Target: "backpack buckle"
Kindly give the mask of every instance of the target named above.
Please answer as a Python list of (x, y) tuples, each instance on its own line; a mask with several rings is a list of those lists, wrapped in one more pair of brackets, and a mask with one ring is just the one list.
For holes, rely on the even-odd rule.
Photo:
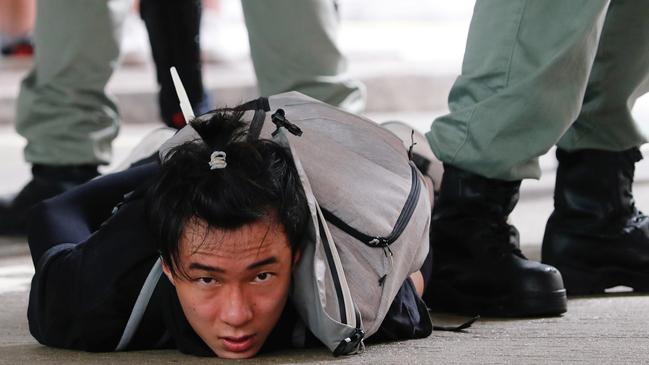
[(272, 134), (274, 138), (279, 132), (280, 128), (284, 127), (292, 134), (300, 137), (303, 133), (301, 129), (296, 125), (292, 123), (285, 118), (285, 111), (282, 109), (278, 109), (275, 113), (271, 115), (271, 121), (275, 124), (277, 128)]
[(356, 328), (350, 337), (348, 337), (342, 340), (333, 353), (334, 356), (338, 357), (338, 356), (350, 354), (358, 349), (360, 346), (365, 334), (364, 331), (359, 328)]

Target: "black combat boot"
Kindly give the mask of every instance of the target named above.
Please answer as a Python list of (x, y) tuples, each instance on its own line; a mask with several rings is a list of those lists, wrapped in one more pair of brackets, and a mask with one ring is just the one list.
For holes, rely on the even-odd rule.
[(566, 288), (571, 295), (602, 293), (604, 289), (620, 285), (628, 286), (639, 292), (649, 292), (649, 218), (635, 207), (632, 191), (632, 186), (636, 162), (643, 158), (637, 147), (621, 152), (613, 152), (597, 150), (583, 150), (572, 152), (557, 150), (558, 166), (554, 196), (556, 208), (547, 222), (542, 252), (542, 261), (558, 268), (563, 275)]
[(439, 199), (434, 207), (431, 225), (431, 245), (433, 252), (433, 272), (426, 291), (426, 298), (433, 309), (468, 314), (477, 314), (489, 316), (518, 317), (548, 315), (557, 315), (565, 312), (567, 305), (566, 294), (560, 273), (553, 267), (525, 259), (519, 248), (517, 229), (507, 223), (507, 218), (518, 201), (520, 181), (511, 182), (485, 178), (445, 164)]
[(0, 235), (22, 235), (26, 234), (26, 223), (27, 213), (32, 206), (44, 200), (59, 194), (73, 187), (83, 183), (93, 178), (98, 175), (97, 169), (97, 165), (79, 165), (61, 166), (43, 165), (35, 164), (32, 168), (32, 172), (33, 178), (21, 191), (14, 195), (0, 198)]

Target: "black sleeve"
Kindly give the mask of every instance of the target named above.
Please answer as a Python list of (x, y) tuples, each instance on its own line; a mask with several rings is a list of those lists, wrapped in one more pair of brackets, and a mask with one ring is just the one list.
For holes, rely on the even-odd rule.
[(370, 341), (393, 341), (428, 337), (432, 332), (433, 327), (426, 305), (416, 292), (416, 288), (409, 277), (404, 282), (392, 303), (379, 329), (370, 339)]
[(43, 203), (33, 212), (29, 242), (36, 268), (30, 293), (28, 315), (30, 332), (41, 343), (52, 346), (91, 351), (112, 351), (118, 342), (143, 282), (157, 257), (156, 246), (144, 221), (145, 203), (142, 197), (127, 198), (116, 213), (112, 214), (113, 209), (129, 191), (142, 186), (148, 178), (156, 174), (157, 165), (152, 164), (130, 169), (124, 172), (100, 178)]
[(89, 182), (37, 205), (30, 211), (28, 234), (28, 242), (35, 267), (43, 253), (54, 246), (63, 243), (79, 243), (85, 240), (111, 215), (114, 208), (124, 200), (124, 196), (139, 186), (158, 171), (157, 163), (151, 163), (146, 165), (132, 168), (119, 173), (104, 176)]

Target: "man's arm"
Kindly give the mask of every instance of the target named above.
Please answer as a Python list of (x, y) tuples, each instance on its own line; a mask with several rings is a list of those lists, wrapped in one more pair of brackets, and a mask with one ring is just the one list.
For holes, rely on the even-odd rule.
[(45, 251), (56, 245), (63, 243), (78, 243), (87, 239), (112, 213), (113, 208), (124, 199), (124, 195), (132, 191), (157, 172), (158, 168), (157, 164), (153, 163), (133, 168), (117, 173), (101, 177), (39, 204), (32, 208), (29, 221), (28, 241), (34, 265), (37, 266), (39, 260)]
[(115, 214), (111, 215), (112, 207), (123, 199), (123, 195), (135, 188), (155, 173), (157, 167), (144, 166), (101, 178), (44, 203), (36, 209), (29, 242), (36, 268), (32, 283), (28, 313), (30, 332), (39, 342), (51, 346), (91, 351), (110, 351), (115, 348), (143, 282), (157, 256), (155, 243), (144, 220), (146, 207), (143, 197), (128, 199)]

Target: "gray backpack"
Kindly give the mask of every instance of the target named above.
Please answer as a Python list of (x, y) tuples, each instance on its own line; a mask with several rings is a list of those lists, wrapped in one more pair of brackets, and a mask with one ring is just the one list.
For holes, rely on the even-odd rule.
[[(249, 103), (243, 119), (251, 122), (248, 138), (272, 139), (290, 149), (306, 195), (311, 215), (304, 250), (294, 273), (290, 296), (303, 322), (303, 327), (297, 326), (293, 336), (295, 345), (302, 345), (307, 328), (337, 356), (355, 353), (363, 348), (363, 340), (378, 330), (403, 282), (421, 267), (429, 249), (429, 227), (432, 204), (421, 174), (410, 160), (408, 152), (399, 138), (371, 121), (346, 112), (296, 92), (289, 92)], [(150, 296), (148, 286), (154, 287), (160, 272), (158, 262), (146, 281), (119, 345), (125, 348), (135, 330)], [(162, 162), (171, 148), (188, 141), (201, 140), (193, 128), (188, 125), (159, 148)]]

